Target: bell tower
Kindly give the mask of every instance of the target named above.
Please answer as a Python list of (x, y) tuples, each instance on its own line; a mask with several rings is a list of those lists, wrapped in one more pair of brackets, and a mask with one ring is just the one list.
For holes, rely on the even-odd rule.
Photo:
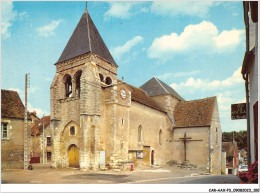
[[(51, 86), (51, 121), (50, 125), (53, 132), (54, 139), (53, 146), (53, 167), (69, 167), (71, 165), (68, 157), (68, 150), (72, 145), (79, 150), (79, 167), (85, 169), (95, 169), (99, 167), (100, 132), (101, 102), (101, 86), (111, 85), (117, 82), (117, 65), (99, 33), (90, 16), (86, 5), (86, 8), (80, 20), (70, 38), (59, 59), (55, 64), (56, 68), (56, 73)], [(71, 127), (76, 131), (72, 134), (70, 131)]]

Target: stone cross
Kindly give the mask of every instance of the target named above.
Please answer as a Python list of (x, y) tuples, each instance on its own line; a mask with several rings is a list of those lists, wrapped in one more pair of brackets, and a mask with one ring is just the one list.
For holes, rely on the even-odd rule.
[(185, 151), (184, 161), (187, 161), (187, 157), (186, 152), (187, 151), (186, 148), (186, 143), (190, 141), (203, 141), (201, 140), (191, 140), (192, 138), (191, 137), (187, 137), (186, 132), (184, 134), (184, 138), (178, 138), (181, 140), (175, 140), (178, 141), (183, 141), (184, 143), (184, 153)]

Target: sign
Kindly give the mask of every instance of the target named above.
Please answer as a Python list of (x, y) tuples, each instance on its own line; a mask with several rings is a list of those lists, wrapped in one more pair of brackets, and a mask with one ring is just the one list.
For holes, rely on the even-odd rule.
[(238, 104), (231, 104), (231, 119), (233, 120), (240, 119), (244, 119), (248, 118), (246, 116), (246, 103), (240, 103)]

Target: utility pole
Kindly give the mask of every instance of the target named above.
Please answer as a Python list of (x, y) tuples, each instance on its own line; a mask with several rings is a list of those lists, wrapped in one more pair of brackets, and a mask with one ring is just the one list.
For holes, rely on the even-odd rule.
[(27, 170), (28, 168), (28, 138), (27, 135), (28, 137), (27, 125), (28, 127), (27, 112), (27, 89), (28, 83), (27, 76), (30, 74), (26, 74), (25, 77), (25, 107), (24, 122), (24, 169)]
[(45, 162), (45, 118), (43, 113), (43, 154), (42, 152), (43, 156), (43, 165)]

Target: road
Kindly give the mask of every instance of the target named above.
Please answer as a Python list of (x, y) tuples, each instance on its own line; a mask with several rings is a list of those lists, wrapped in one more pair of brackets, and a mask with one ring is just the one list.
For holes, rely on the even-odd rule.
[(240, 180), (237, 176), (231, 175), (220, 175), (216, 176), (202, 176), (184, 177), (180, 177), (164, 178), (145, 180), (143, 180), (131, 182), (128, 183), (139, 184), (240, 184), (241, 181)]
[(33, 170), (16, 170), (2, 171), (2, 177), (1, 175), (2, 184), (239, 184), (240, 180), (237, 176), (229, 175), (207, 175), (200, 170), (189, 170), (181, 169), (176, 167), (160, 168), (154, 168), (136, 169), (133, 171), (126, 171), (116, 172), (111, 170), (107, 171), (84, 171), (76, 169), (52, 169), (49, 167), (42, 168), (36, 168)]

